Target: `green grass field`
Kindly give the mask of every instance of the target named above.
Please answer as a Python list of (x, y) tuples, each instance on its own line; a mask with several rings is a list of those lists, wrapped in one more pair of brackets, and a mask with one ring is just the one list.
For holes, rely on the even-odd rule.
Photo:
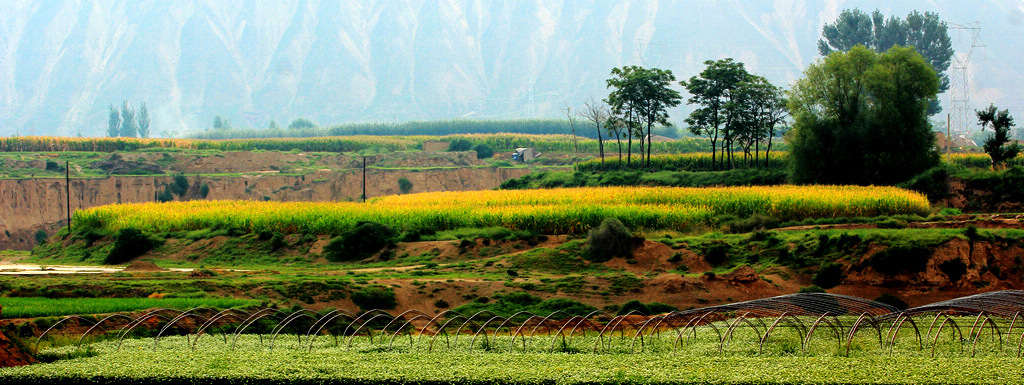
[(153, 308), (163, 308), (186, 309), (202, 306), (220, 308), (238, 307), (259, 304), (260, 301), (230, 298), (210, 298), (206, 297), (198, 298), (59, 298), (55, 299), (35, 297), (5, 297), (0, 299), (0, 303), (3, 307), (2, 317), (7, 319), (20, 318), (60, 316), (78, 314), (101, 314), (142, 310)]

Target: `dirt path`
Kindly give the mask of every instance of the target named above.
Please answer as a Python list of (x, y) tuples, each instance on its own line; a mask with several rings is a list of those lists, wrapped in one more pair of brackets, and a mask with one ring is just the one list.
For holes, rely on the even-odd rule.
[[(906, 228), (913, 229), (961, 229), (971, 225), (980, 228), (1010, 229), (1019, 228), (1024, 228), (1024, 215), (992, 215), (985, 218), (958, 219), (956, 220), (929, 222), (908, 222)], [(851, 223), (847, 224), (815, 225), (805, 225), (776, 228), (771, 230), (786, 231), (802, 231), (816, 229), (845, 229), (849, 230), (860, 229), (875, 229), (880, 228), (874, 223)]]

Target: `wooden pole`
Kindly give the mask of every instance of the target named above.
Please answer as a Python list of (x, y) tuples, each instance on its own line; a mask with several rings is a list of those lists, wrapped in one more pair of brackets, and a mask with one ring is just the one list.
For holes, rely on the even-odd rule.
[(70, 170), (69, 161), (66, 161), (66, 200), (67, 218), (69, 230), (70, 232), (71, 222), (70, 199)]
[(362, 175), (362, 202), (366, 202), (366, 158), (367, 157), (363, 156)]

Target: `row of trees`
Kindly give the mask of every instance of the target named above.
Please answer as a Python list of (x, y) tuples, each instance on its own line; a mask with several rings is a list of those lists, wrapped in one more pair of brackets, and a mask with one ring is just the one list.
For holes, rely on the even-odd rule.
[(151, 132), (150, 127), (150, 118), (147, 107), (144, 102), (139, 105), (138, 113), (125, 99), (120, 109), (111, 104), (109, 107), (107, 135), (111, 137), (133, 137), (148, 138)]
[[(786, 122), (786, 101), (783, 90), (773, 85), (764, 78), (747, 72), (743, 64), (728, 58), (715, 61), (706, 61), (707, 68), (695, 77), (677, 83), (686, 88), (691, 96), (686, 103), (698, 106), (686, 120), (690, 131), (696, 135), (708, 137), (712, 146), (713, 160), (716, 169), (734, 168), (737, 164), (736, 150), (743, 152), (743, 161), (748, 165), (759, 165), (761, 144), (765, 143), (765, 166), (767, 161), (773, 138), (781, 134), (780, 126)], [(637, 144), (640, 166), (650, 166), (651, 142), (657, 126), (670, 126), (668, 109), (679, 105), (682, 101), (681, 93), (669, 87), (677, 80), (670, 70), (632, 66), (624, 66), (612, 70), (606, 86), (612, 91), (602, 104), (591, 99), (585, 103), (578, 116), (590, 121), (597, 130), (600, 156), (604, 160), (603, 132), (616, 140), (620, 162), (623, 156), (623, 140), (625, 140), (626, 165), (631, 166), (635, 139)]]

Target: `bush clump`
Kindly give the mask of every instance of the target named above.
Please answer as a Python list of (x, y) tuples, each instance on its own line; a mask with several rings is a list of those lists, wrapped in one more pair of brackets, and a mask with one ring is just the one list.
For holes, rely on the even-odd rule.
[(119, 230), (115, 235), (113, 245), (109, 253), (103, 262), (106, 264), (119, 264), (127, 262), (140, 256), (151, 250), (158, 245), (157, 241), (151, 238), (141, 231), (134, 228), (128, 227)]
[(593, 262), (604, 262), (616, 257), (631, 257), (634, 241), (633, 235), (617, 218), (607, 218), (596, 228), (591, 230), (588, 235), (586, 247), (583, 254), (584, 258)]
[(921, 245), (898, 245), (878, 252), (871, 256), (869, 262), (870, 266), (880, 273), (888, 275), (892, 275), (902, 273), (912, 273), (924, 271), (932, 255), (932, 249)]
[(397, 301), (395, 293), (391, 288), (374, 286), (368, 286), (356, 291), (351, 294), (351, 299), (362, 311), (366, 311), (376, 309), (394, 309), (397, 305)]
[(451, 140), (449, 143), (448, 151), (453, 152), (460, 152), (467, 151), (471, 150), (473, 145), (469, 140), (461, 138)]
[(967, 265), (959, 259), (953, 259), (937, 265), (940, 270), (949, 277), (951, 283), (955, 283), (959, 281), (967, 271)]
[(485, 144), (478, 144), (474, 146), (471, 149), (477, 153), (477, 159), (485, 159), (493, 157), (494, 152), (492, 148)]
[(839, 285), (843, 277), (842, 264), (831, 262), (826, 262), (821, 265), (817, 273), (812, 278), (812, 283), (824, 289), (829, 289)]
[(388, 226), (375, 222), (359, 222), (355, 227), (332, 239), (323, 251), (325, 258), (332, 262), (340, 262), (360, 260), (371, 256), (383, 249), (394, 245), (396, 232)]
[(899, 310), (906, 310), (910, 306), (904, 301), (894, 295), (886, 293), (875, 299), (875, 301), (892, 306)]

